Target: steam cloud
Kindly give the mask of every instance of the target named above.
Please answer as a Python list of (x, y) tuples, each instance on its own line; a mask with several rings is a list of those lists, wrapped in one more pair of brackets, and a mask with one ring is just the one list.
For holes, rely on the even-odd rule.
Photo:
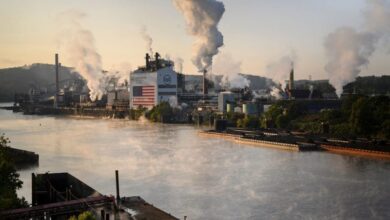
[(215, 62), (213, 67), (213, 71), (218, 74), (222, 74), (223, 76), (220, 85), (225, 88), (242, 88), (249, 87), (250, 83), (250, 81), (240, 74), (241, 72), (241, 62), (239, 61), (234, 60), (231, 54), (229, 53), (221, 53), (216, 57)]
[(151, 36), (149, 34), (146, 27), (145, 26), (141, 29), (141, 33), (142, 37), (144, 40), (146, 44), (146, 48), (148, 52), (152, 57), (153, 55), (153, 40)]
[(272, 87), (271, 88), (270, 95), (277, 100), (279, 100), (283, 98), (282, 93), (282, 89), (278, 87), (274, 86)]
[(176, 7), (184, 16), (187, 26), (188, 33), (196, 38), (193, 48), (194, 55), (192, 61), (195, 66), (201, 71), (205, 69), (209, 69), (212, 64), (213, 56), (219, 53), (219, 49), (223, 44), (223, 35), (218, 29), (218, 24), (222, 17), (225, 11), (224, 3), (214, 0), (173, 0), (173, 2)]
[(60, 47), (64, 48), (68, 57), (68, 61), (81, 76), (87, 81), (87, 85), (90, 91), (89, 95), (91, 100), (101, 99), (104, 92), (104, 87), (101, 83), (100, 80), (103, 76), (101, 56), (97, 52), (95, 46), (93, 34), (82, 26), (80, 22), (86, 15), (78, 11), (72, 10), (61, 13), (59, 26), (64, 28), (59, 34), (59, 38)]
[(359, 31), (351, 27), (342, 27), (329, 34), (326, 39), (324, 44), (329, 60), (325, 67), (325, 69), (329, 75), (330, 83), (335, 86), (337, 94), (340, 96), (344, 85), (354, 80), (360, 73), (363, 67), (367, 66), (370, 62), (370, 58), (377, 48), (378, 43), (388, 41), (390, 34), (390, 3), (386, 0), (367, 0), (367, 8), (364, 13), (365, 21), (365, 27), (363, 31)]
[(294, 50), (293, 50), (287, 55), (282, 57), (278, 60), (267, 65), (266, 76), (267, 77), (271, 78), (277, 85), (276, 86), (272, 84), (270, 89), (271, 89), (270, 95), (276, 99), (282, 99), (283, 89), (285, 86), (285, 79), (289, 79), (289, 75), (291, 71), (292, 65), (292, 64), (297, 62), (297, 56)]
[(122, 63), (115, 65), (114, 64), (109, 72), (110, 76), (117, 78), (117, 82), (118, 84), (122, 84), (129, 81), (129, 75), (132, 69), (132, 65), (128, 62), (122, 62)]
[(282, 57), (278, 60), (267, 65), (266, 76), (270, 78), (276, 83), (283, 87), (285, 86), (285, 79), (289, 79), (289, 75), (291, 71), (292, 65), (294, 63), (296, 63), (297, 59), (297, 54), (293, 51), (292, 51), (287, 55)]
[(176, 72), (181, 73), (183, 73), (183, 65), (184, 61), (181, 57), (177, 57), (175, 60), (175, 68)]

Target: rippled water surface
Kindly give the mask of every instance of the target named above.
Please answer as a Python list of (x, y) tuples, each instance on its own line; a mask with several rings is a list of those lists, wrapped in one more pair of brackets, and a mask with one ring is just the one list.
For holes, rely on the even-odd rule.
[(0, 132), (11, 138), (11, 146), (36, 152), (40, 155), (40, 167), (19, 171), (25, 187), (18, 193), (31, 200), (31, 172), (69, 172), (102, 193), (107, 194), (115, 194), (114, 170), (118, 169), (120, 173), (121, 196), (139, 195), (156, 206), (181, 218), (185, 215), (192, 219), (390, 219), (390, 162), (321, 152), (307, 153), (299, 153), (241, 145), (220, 139), (211, 139), (198, 136), (198, 129), (192, 126), (152, 124), (122, 120), (94, 119), (39, 116), (27, 116), (0, 109)]

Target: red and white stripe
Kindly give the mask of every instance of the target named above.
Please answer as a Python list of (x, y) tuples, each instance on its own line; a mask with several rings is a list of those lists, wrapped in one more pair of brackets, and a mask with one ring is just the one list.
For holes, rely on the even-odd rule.
[(143, 86), (142, 89), (142, 96), (138, 97), (133, 97), (133, 105), (138, 106), (143, 106), (145, 107), (154, 106), (155, 102), (155, 86)]

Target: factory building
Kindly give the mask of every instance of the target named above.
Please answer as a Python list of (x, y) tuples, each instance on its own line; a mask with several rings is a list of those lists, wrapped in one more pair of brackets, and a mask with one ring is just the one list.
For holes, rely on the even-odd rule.
[(310, 85), (309, 88), (297, 88), (296, 83), (294, 79), (294, 67), (292, 62), (289, 80), (285, 81), (287, 86), (285, 90), (289, 99), (292, 100), (304, 100), (319, 99), (323, 99), (323, 97), (321, 91), (314, 89), (314, 86)]
[(218, 94), (218, 108), (219, 112), (221, 112), (225, 113), (227, 110), (227, 104), (234, 103), (236, 99), (236, 97), (234, 93), (230, 92), (222, 92)]
[(162, 102), (177, 102), (178, 91), (181, 87), (178, 83), (178, 81), (185, 81), (183, 80), (179, 80), (181, 75), (174, 71), (174, 64), (172, 61), (161, 59), (159, 54), (156, 53), (153, 60), (148, 53), (145, 58), (146, 64), (145, 66), (139, 68), (131, 73), (130, 74), (130, 108), (134, 108), (145, 107), (150, 109)]
[(115, 110), (124, 111), (128, 110), (129, 104), (129, 95), (130, 95), (127, 87), (127, 83), (121, 86), (115, 86), (115, 88), (111, 89), (107, 92), (107, 103), (106, 108), (110, 110)]

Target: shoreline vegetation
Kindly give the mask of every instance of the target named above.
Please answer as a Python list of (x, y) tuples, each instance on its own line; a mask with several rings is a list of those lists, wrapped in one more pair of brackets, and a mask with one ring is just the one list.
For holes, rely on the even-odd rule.
[(16, 170), (16, 167), (14, 162), (14, 158), (11, 157), (9, 153), (9, 146), (10, 140), (2, 134), (0, 137), (0, 211), (11, 209), (22, 208), (28, 207), (28, 204), (24, 197), (19, 198), (16, 191), (21, 188), (22, 188), (23, 182), (19, 179), (19, 175)]
[[(169, 103), (163, 102), (149, 110), (142, 107), (135, 109), (117, 111), (109, 110), (103, 107), (99, 108), (55, 108), (48, 106), (29, 105), (13, 108), (14, 112), (23, 111), (24, 114), (78, 116), (96, 118), (114, 118), (134, 120), (146, 119), (152, 122), (172, 124), (191, 124), (215, 126), (218, 120), (223, 120), (226, 128), (231, 128), (240, 134), (240, 129), (247, 131), (244, 138), (240, 139), (241, 143), (252, 143), (267, 145), (274, 145), (266, 141), (291, 144), (303, 143), (308, 150), (312, 144), (319, 146), (328, 151), (341, 152), (349, 152), (353, 149), (353, 153), (366, 154), (378, 154), (375, 152), (390, 152), (390, 98), (386, 96), (377, 96), (371, 97), (359, 95), (350, 95), (341, 99), (341, 107), (337, 109), (324, 109), (318, 112), (313, 112), (309, 110), (305, 103), (299, 100), (280, 100), (271, 105), (264, 113), (256, 115), (246, 115), (242, 113), (234, 112), (220, 113), (211, 111), (201, 112), (196, 112), (196, 110), (182, 109), (171, 107)], [(267, 135), (270, 131), (275, 135)], [(9, 106), (2, 109), (10, 110)], [(289, 138), (292, 140), (284, 140)]]

